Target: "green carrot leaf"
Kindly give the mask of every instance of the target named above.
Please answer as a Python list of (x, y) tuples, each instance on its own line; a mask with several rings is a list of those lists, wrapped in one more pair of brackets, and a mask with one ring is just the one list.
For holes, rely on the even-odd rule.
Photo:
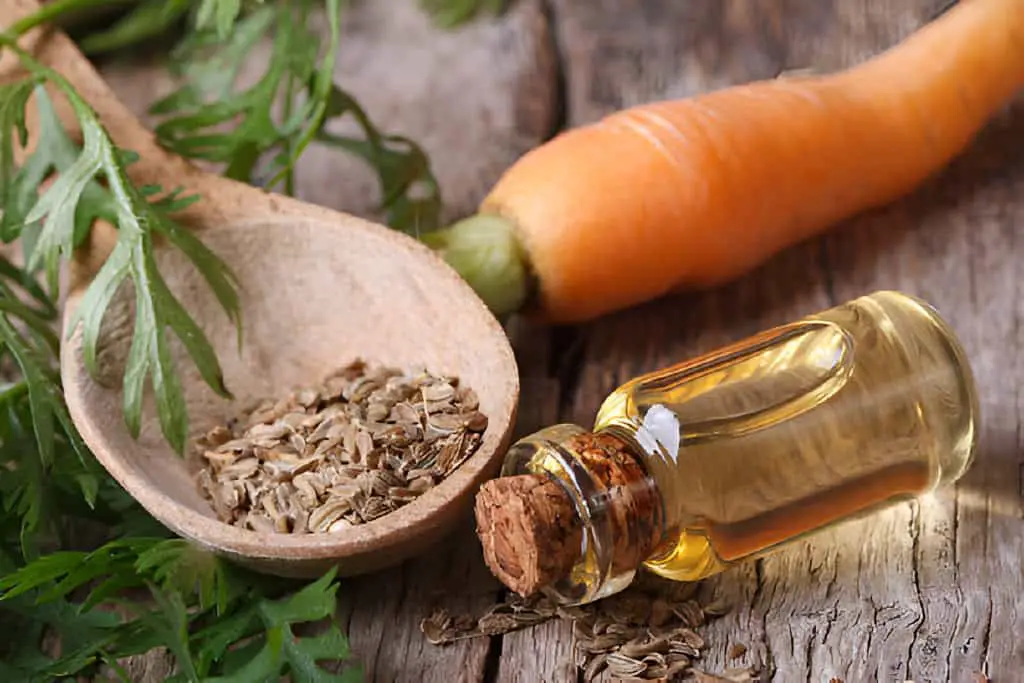
[[(267, 631), (256, 641), (262, 644), (258, 652), (247, 653), (244, 660), (233, 659), (239, 666), (232, 666), (221, 675), (209, 678), (205, 683), (243, 683), (256, 680), (271, 680), (285, 672), (297, 683), (349, 683), (362, 680), (360, 668), (347, 661), (352, 657), (347, 640), (333, 621), (320, 627), (324, 629), (319, 635), (301, 636), (294, 631), (297, 626), (308, 626), (333, 617), (335, 611), (337, 586), (335, 582), (336, 571), (332, 569), (321, 577), (290, 596), (276, 601), (264, 599), (258, 603), (257, 613)], [(336, 666), (347, 665), (347, 669), (339, 674), (325, 669), (326, 662)], [(240, 624), (234, 623), (229, 625), (238, 632)]]
[[(44, 681), (129, 675), (117, 660), (162, 646), (172, 653), (178, 671), (170, 680), (206, 681), (229, 680), (362, 681), (343, 633), (333, 622), (337, 586), (332, 573), (290, 595), (291, 582), (251, 574), (174, 535), (146, 513), (87, 451), (67, 411), (57, 361), (66, 337), (58, 333), (58, 272), (100, 218), (117, 229), (115, 246), (80, 297), (64, 328), (68, 336), (80, 332), (84, 364), (92, 375), (101, 374), (101, 329), (120, 324), (130, 344), (122, 377), (124, 420), (131, 434), (140, 433), (144, 395), (151, 387), (160, 427), (169, 444), (181, 453), (189, 427), (177, 364), (187, 356), (205, 382), (222, 396), (230, 397), (213, 346), (159, 271), (156, 244), (180, 250), (218, 301), (241, 338), (239, 282), (219, 256), (173, 217), (200, 199), (173, 188), (132, 185), (128, 174), (139, 155), (117, 147), (97, 116), (69, 82), (0, 34), (0, 49), (17, 53), (26, 75), (0, 85), (0, 241), (20, 241), (26, 267), (0, 257), (0, 543), (0, 621), (10, 635), (0, 645), (0, 680)], [(409, 141), (379, 132), (355, 101), (334, 85), (342, 0), (265, 3), (258, 0), (56, 0), (13, 26), (13, 35), (83, 9), (121, 2), (128, 11), (79, 43), (87, 52), (105, 52), (144, 41), (191, 22), (169, 65), (180, 87), (154, 105), (159, 140), (174, 152), (219, 164), (228, 177), (293, 192), (296, 165), (310, 145), (325, 142), (326, 124), (339, 116), (356, 116), (366, 137), (340, 138), (337, 148), (366, 160), (380, 177), (383, 209), (391, 221), (412, 233), (433, 225), (439, 196), (425, 156)], [(262, 40), (270, 43), (270, 61), (260, 79), (237, 93), (237, 75)], [(24, 114), (31, 99), (37, 113), (30, 150)], [(57, 117), (56, 97), (66, 101), (74, 127)], [(43, 647), (52, 635), (60, 641), (59, 655)], [(134, 316), (107, 315), (118, 306)]]
[[(152, 380), (162, 432), (178, 453), (183, 451), (189, 425), (184, 400), (167, 337), (168, 328), (178, 336), (206, 382), (221, 396), (230, 397), (216, 356), (209, 341), (166, 286), (156, 267), (151, 230), (176, 235), (172, 243), (188, 245), (186, 252), (223, 305), (230, 319), (240, 324), (235, 282), (226, 265), (210, 251), (182, 236), (165, 209), (181, 205), (175, 196), (155, 203), (148, 200), (157, 188), (139, 189), (129, 182), (126, 168), (135, 155), (116, 148), (94, 112), (63, 77), (12, 45), (33, 78), (51, 82), (67, 99), (82, 131), (82, 147), (71, 144), (42, 87), (34, 89), (40, 104), (41, 139), (52, 141), (34, 151), (35, 166), (24, 166), (38, 176), (58, 173), (55, 181), (20, 221), (23, 236), (27, 226), (41, 225), (27, 258), (30, 272), (43, 267), (51, 291), (56, 291), (60, 261), (69, 258), (97, 217), (115, 224), (119, 235), (114, 249), (85, 293), (67, 328), (70, 335), (82, 323), (84, 360), (91, 373), (97, 373), (97, 341), (105, 315), (118, 290), (130, 280), (135, 290), (136, 322), (124, 378), (124, 420), (131, 434), (139, 435), (145, 380)], [(49, 456), (51, 425), (44, 412), (34, 422), (44, 458)], [(27, 376), (36, 412), (43, 407), (37, 375)], [(27, 357), (21, 345), (11, 350), (24, 370)], [(0, 160), (8, 154), (0, 148)], [(21, 90), (8, 95), (21, 97)], [(33, 363), (26, 372), (35, 372)]]
[(139, 0), (126, 15), (104, 30), (89, 34), (80, 41), (79, 46), (85, 53), (91, 55), (111, 52), (159, 36), (184, 18), (193, 5), (192, 0)]
[[(342, 149), (363, 159), (377, 172), (382, 198), (380, 207), (386, 214), (386, 220), (391, 227), (412, 235), (435, 230), (440, 226), (441, 192), (424, 151), (413, 141), (401, 136), (384, 134), (375, 126), (366, 112), (350, 94), (335, 86), (331, 90), (329, 104), (324, 122), (315, 136), (319, 142)], [(332, 119), (340, 119), (350, 115), (363, 131), (364, 139), (342, 136), (327, 131), (326, 124)]]
[(197, 15), (196, 28), (203, 29), (214, 27), (219, 38), (223, 39), (227, 37), (240, 13), (242, 8), (241, 0), (202, 0)]
[(496, 15), (504, 11), (506, 4), (506, 0), (420, 0), (421, 7), (428, 13), (436, 24), (442, 28), (451, 29), (461, 26), (484, 13)]
[(0, 86), (0, 141), (0, 192), (0, 238), (5, 242), (10, 242), (20, 234), (22, 211), (24, 201), (19, 201), (21, 194), (15, 162), (16, 145), (23, 147), (27, 144), (28, 133), (25, 121), (25, 108), (37, 84), (37, 79), (27, 78)]

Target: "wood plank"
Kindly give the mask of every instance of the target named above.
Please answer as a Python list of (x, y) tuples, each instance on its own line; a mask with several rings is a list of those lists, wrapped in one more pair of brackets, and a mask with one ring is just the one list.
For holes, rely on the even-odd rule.
[(615, 109), (656, 99), (684, 96), (742, 81), (771, 77), (784, 70), (812, 68), (826, 71), (857, 61), (903, 38), (948, 3), (944, 0), (693, 0), (685, 3), (651, 0), (552, 0), (557, 37), (564, 63), (569, 125), (590, 122)]
[[(570, 639), (558, 638), (554, 647), (546, 640), (540, 641), (541, 647), (533, 651), (517, 646), (534, 638), (534, 630), (487, 638), (475, 638), (440, 647), (429, 644), (419, 631), (419, 621), (439, 607), (454, 615), (479, 614), (500, 598), (504, 590), (485, 567), (471, 518), (464, 528), (454, 534), (448, 543), (430, 556), (412, 560), (397, 568), (347, 582), (342, 589), (345, 612), (351, 612), (347, 627), (354, 650), (363, 653), (369, 680), (398, 681), (481, 681), (496, 672), (498, 680), (538, 681), (530, 673), (538, 662), (564, 667), (568, 657)], [(549, 423), (558, 416), (559, 383), (546, 375), (550, 357), (549, 339), (545, 330), (541, 330), (515, 319), (508, 328), (521, 370), (521, 406), (513, 438), (518, 438)], [(555, 624), (544, 624), (536, 630), (547, 634)], [(508, 652), (503, 652), (503, 642), (511, 644)], [(517, 672), (528, 672), (525, 678), (518, 677)]]
[[(894, 542), (906, 556), (909, 584), (897, 607), (913, 633), (904, 635), (910, 674), (921, 680), (967, 680), (974, 671), (984, 670), (993, 680), (1014, 679), (1024, 661), (1024, 647), (1011, 634), (1019, 621), (1014, 608), (1024, 584), (1019, 558), (1024, 548), (1021, 537), (1020, 378), (1020, 245), (1014, 230), (1024, 218), (1024, 107), (996, 122), (982, 141), (948, 173), (907, 202), (828, 240), (828, 260), (834, 264), (837, 297), (844, 299), (868, 288), (888, 287), (904, 289), (934, 302), (948, 317), (967, 347), (982, 393), (981, 445), (977, 462), (952, 495), (944, 496), (940, 504), (923, 504), (894, 517)], [(866, 534), (877, 533), (877, 527), (863, 526)]]
[[(383, 132), (408, 136), (425, 148), (441, 185), (447, 220), (470, 213), (486, 189), (515, 158), (550, 134), (556, 114), (555, 61), (540, 0), (522, 0), (500, 18), (482, 20), (457, 31), (443, 32), (431, 25), (413, 0), (365, 0), (353, 4), (344, 17), (338, 64), (339, 84), (356, 97)], [(482, 681), (491, 645), (485, 637), (442, 648), (431, 646), (419, 631), (419, 622), (437, 604), (457, 613), (481, 611), (497, 597), (500, 586), (485, 566), (469, 519), (466, 527), (429, 554), (384, 572), (345, 581), (340, 590), (340, 617), (347, 627), (356, 657), (363, 663), (369, 681)], [(379, 193), (374, 176), (363, 163), (337, 151), (312, 147), (298, 164), (298, 197), (374, 219)], [(146, 106), (173, 85), (160, 68), (149, 64), (106, 62), (101, 71), (121, 98), (143, 119)], [(165, 680), (166, 662), (155, 654), (130, 663), (142, 683)], [(247, 82), (260, 73), (259, 61), (248, 65), (240, 78)], [(331, 129), (342, 133), (356, 130), (347, 123)], [(533, 356), (534, 363), (547, 363), (544, 354)], [(535, 371), (520, 359), (525, 375)]]
[[(496, 673), (496, 683), (551, 683), (574, 680), (576, 676), (572, 648), (572, 628), (570, 622), (555, 619), (525, 630), (510, 633), (500, 637), (500, 656)], [(521, 414), (517, 421), (516, 438), (557, 422), (560, 417), (561, 385), (555, 373), (557, 350), (553, 348), (548, 332), (518, 319), (510, 330), (518, 362), (526, 369), (523, 378), (521, 400)]]
[(494, 601), (501, 588), (482, 562), (471, 522), (468, 518), (467, 523), (428, 555), (410, 560), (395, 568), (356, 578), (342, 581), (339, 591), (341, 611), (352, 648), (363, 665), (367, 681), (417, 681), (448, 680), (468, 683), (482, 680), (487, 662), (489, 643), (487, 638), (466, 640), (441, 648), (431, 645), (421, 633), (418, 623), (436, 607), (442, 606), (453, 613), (480, 612)]
[[(709, 670), (747, 663), (765, 667), (764, 680), (964, 681), (980, 669), (996, 680), (1012, 680), (1024, 661), (1012, 605), (1021, 588), (1019, 412), (1019, 251), (1012, 226), (1024, 219), (1021, 116), (1018, 110), (948, 174), (909, 200), (850, 222), (830, 236), (788, 251), (742, 281), (715, 291), (663, 300), (588, 325), (584, 364), (575, 393), (575, 420), (589, 423), (602, 397), (623, 380), (879, 287), (894, 287), (921, 295), (937, 304), (963, 336), (983, 391), (983, 443), (977, 464), (951, 499), (904, 506), (795, 545), (785, 551), (707, 582), (703, 590), (733, 600), (735, 611), (709, 626)], [(556, 0), (554, 16), (565, 60), (570, 124), (589, 122), (620, 106), (694, 92), (797, 68), (833, 69), (889, 46), (924, 22), (944, 3), (936, 1), (650, 2)], [(728, 649), (738, 641), (749, 649), (739, 661), (727, 661)]]
[[(344, 12), (335, 74), (337, 84), (355, 97), (382, 133), (406, 136), (425, 148), (442, 189), (447, 221), (470, 213), (487, 189), (510, 162), (551, 134), (557, 115), (556, 61), (541, 0), (521, 0), (500, 17), (485, 17), (452, 31), (442, 31), (433, 25), (414, 0), (358, 0)], [(297, 165), (298, 198), (370, 218), (378, 218), (379, 190), (375, 176), (362, 161), (329, 147), (312, 145)], [(106, 60), (102, 67), (103, 76), (132, 109), (150, 124), (153, 119), (144, 114), (149, 104), (172, 89), (172, 80), (161, 68), (133, 60)], [(240, 73), (240, 82), (250, 83), (260, 76), (269, 45), (264, 44)], [(360, 134), (351, 118), (331, 123), (330, 131), (340, 134)]]

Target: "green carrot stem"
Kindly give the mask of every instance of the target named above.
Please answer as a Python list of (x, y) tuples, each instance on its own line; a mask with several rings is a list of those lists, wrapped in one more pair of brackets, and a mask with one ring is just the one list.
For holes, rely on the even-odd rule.
[(8, 30), (11, 35), (18, 37), (39, 26), (52, 22), (68, 12), (84, 11), (94, 8), (105, 8), (111, 5), (128, 5), (130, 0), (54, 0), (42, 7), (36, 12), (14, 23)]
[(526, 255), (511, 221), (497, 215), (477, 214), (420, 237), (421, 241), (436, 251), (474, 290), (496, 317), (502, 318), (522, 309), (530, 296), (531, 280)]

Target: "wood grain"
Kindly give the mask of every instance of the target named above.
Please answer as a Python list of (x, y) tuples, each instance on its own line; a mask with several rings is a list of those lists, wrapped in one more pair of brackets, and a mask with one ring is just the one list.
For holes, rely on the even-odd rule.
[[(498, 683), (554, 683), (562, 681), (574, 681), (576, 676), (572, 650), (572, 628), (570, 623), (562, 620), (553, 620), (533, 628), (504, 635), (500, 642), (500, 656), (495, 679)], [(517, 436), (524, 436), (535, 430), (555, 423), (561, 418), (562, 391), (555, 364), (557, 349), (544, 331), (518, 320), (510, 332), (523, 379), (521, 383), (521, 405), (524, 411), (518, 419)]]
[[(741, 282), (714, 291), (658, 301), (569, 332), (513, 329), (522, 378), (520, 431), (561, 418), (590, 423), (601, 399), (622, 380), (876, 288), (896, 286), (938, 304), (963, 338), (982, 392), (982, 444), (977, 464), (953, 494), (924, 505), (909, 505), (810, 539), (764, 561), (739, 568), (701, 587), (706, 594), (726, 596), (736, 609), (707, 628), (709, 671), (739, 664), (763, 665), (765, 681), (969, 681), (980, 670), (996, 681), (1016, 681), (1024, 660), (1015, 606), (1022, 591), (1021, 413), (1022, 349), (1021, 245), (1015, 227), (1024, 222), (1024, 114), (1018, 106), (946, 174), (907, 201), (849, 222), (827, 237), (789, 250)], [(790, 69), (841, 67), (889, 46), (927, 20), (945, 0), (550, 0), (550, 7), (521, 0), (501, 19), (442, 36), (415, 17), (393, 16), (361, 3), (343, 38), (344, 83), (386, 128), (422, 139), (441, 176), (452, 214), (468, 213), (493, 177), (523, 150), (541, 140), (554, 119), (556, 81), (549, 39), (557, 43), (569, 125), (591, 121), (622, 105), (697, 92)], [(567, 626), (554, 622), (532, 630), (440, 649), (423, 644), (416, 622), (431, 605), (480, 609), (497, 595), (497, 588), (481, 569), (478, 550), (468, 532), (398, 569), (346, 583), (344, 613), (357, 654), (375, 681), (487, 680), (559, 683), (577, 680), (566, 664), (572, 642)], [(364, 169), (362, 191), (348, 195), (330, 181), (348, 162), (328, 153), (306, 157), (299, 187), (305, 198), (372, 215), (376, 186)], [(147, 100), (151, 74), (131, 65), (107, 70), (119, 94)], [(388, 12), (409, 13), (409, 0), (379, 0)], [(737, 642), (748, 647), (742, 658), (728, 661), (727, 652)]]
[[(194, 485), (198, 462), (175, 451), (163, 436), (165, 421), (157, 415), (159, 373), (154, 371), (148, 398), (140, 382), (136, 433), (131, 433), (122, 414), (125, 365), (136, 351), (134, 292), (124, 287), (105, 300), (106, 314), (95, 335), (95, 369), (87, 370), (81, 329), (61, 346), (60, 373), (68, 410), (82, 439), (110, 475), (158, 522), (201, 547), (242, 565), (279, 576), (315, 578), (334, 566), (342, 577), (377, 571), (423, 553), (446, 536), (471, 512), (474, 492), (484, 480), (497, 474), (514, 424), (518, 400), (518, 370), (506, 334), (472, 289), (434, 253), (409, 236), (354, 216), (276, 194), (196, 168), (158, 146), (151, 132), (123, 105), (95, 69), (66, 36), (56, 32), (28, 44), (38, 60), (68, 79), (109, 132), (113, 144), (141, 155), (125, 173), (138, 185), (162, 184), (202, 193), (202, 200), (177, 214), (230, 268), (238, 289), (239, 330), (184, 251), (154, 240), (153, 259), (167, 290), (204, 332), (219, 363), (216, 382), (189, 360), (195, 347), (174, 338), (162, 351), (179, 370), (178, 382), (189, 433), (180, 435), (181, 444), (220, 423), (241, 406), (321, 380), (324, 373), (359, 358), (401, 366), (420, 365), (459, 377), (475, 390), (488, 421), (478, 448), (438, 485), (387, 515), (339, 533), (267, 535), (221, 523)], [(86, 270), (71, 280), (64, 312), (65, 330), (74, 321), (94, 274)], [(0, 0), (0, 13), (17, 18), (40, 10), (35, 0)], [(107, 239), (98, 225), (90, 233), (112, 249), (113, 228), (106, 226)], [(25, 117), (30, 140), (41, 134), (37, 117)], [(233, 395), (227, 401), (210, 389), (217, 382)], [(77, 116), (64, 116), (65, 127), (77, 122)]]
[[(447, 34), (429, 26), (414, 0), (376, 0), (355, 3), (345, 22), (338, 63), (341, 85), (356, 97), (382, 131), (410, 136), (423, 146), (435, 165), (449, 214), (468, 214), (500, 171), (550, 133), (554, 114), (554, 60), (539, 3), (526, 0), (502, 17)], [(498, 584), (485, 569), (471, 528), (467, 527), (424, 555), (391, 570), (343, 582), (340, 614), (348, 628), (354, 651), (372, 681), (481, 681), (489, 649), (488, 639), (469, 640), (445, 649), (431, 646), (419, 632), (419, 621), (438, 603), (454, 611), (479, 611), (497, 597)], [(298, 197), (373, 219), (379, 197), (374, 177), (365, 166), (336, 151), (312, 149), (299, 164)], [(172, 83), (156, 64), (105, 62), (100, 70), (118, 96), (142, 119), (149, 103), (169, 90)], [(165, 680), (166, 662), (161, 652), (132, 661), (133, 680), (147, 683)], [(241, 75), (243, 81), (254, 78), (261, 66), (257, 61)]]
[[(357, 100), (383, 134), (407, 136), (423, 147), (441, 186), (447, 221), (470, 213), (492, 183), (510, 162), (551, 134), (556, 120), (556, 60), (540, 0), (518, 0), (504, 16), (483, 18), (455, 31), (440, 31), (420, 9), (417, 0), (356, 0), (344, 13), (336, 67), (336, 82)], [(297, 167), (297, 198), (378, 220), (379, 189), (374, 173), (364, 162), (331, 147), (313, 145), (305, 152)], [(104, 63), (103, 74), (139, 115), (158, 97), (170, 92), (174, 82), (159, 66), (123, 60)], [(250, 83), (260, 76), (271, 45), (266, 40), (238, 77), (241, 83)], [(361, 135), (350, 117), (330, 123), (329, 130), (338, 134)]]
[[(1018, 376), (1018, 255), (1012, 228), (1023, 218), (1020, 111), (993, 129), (955, 168), (917, 195), (886, 210), (857, 218), (828, 237), (788, 251), (740, 282), (717, 291), (660, 301), (595, 323), (584, 331), (587, 346), (574, 401), (576, 420), (591, 421), (601, 398), (622, 380), (877, 288), (899, 288), (932, 301), (948, 316), (968, 348), (983, 395), (983, 442), (977, 465), (955, 493), (927, 504), (907, 505), (794, 545), (786, 551), (708, 582), (704, 590), (728, 596), (736, 611), (708, 628), (711, 670), (738, 663), (725, 660), (729, 647), (738, 641), (749, 648), (741, 661), (765, 668), (764, 680), (963, 681), (982, 670), (995, 680), (1014, 680), (1024, 656), (1020, 643), (1010, 635), (1017, 626), (1011, 597), (1021, 591), (1021, 525)], [(616, 107), (694, 92), (797, 68), (834, 69), (888, 47), (929, 18), (941, 2), (700, 2), (678, 3), (578, 2), (564, 0), (555, 2), (559, 38), (566, 60), (570, 124), (591, 121)]]

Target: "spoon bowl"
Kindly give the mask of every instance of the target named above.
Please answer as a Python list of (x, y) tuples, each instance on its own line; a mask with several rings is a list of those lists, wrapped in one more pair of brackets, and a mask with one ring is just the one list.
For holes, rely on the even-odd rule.
[[(220, 361), (233, 400), (222, 399), (209, 388), (173, 335), (171, 347), (185, 397), (191, 435), (200, 435), (256, 399), (281, 397), (295, 387), (317, 383), (328, 373), (358, 358), (398, 366), (418, 365), (438, 374), (454, 375), (474, 389), (489, 423), (479, 448), (446, 479), (406, 505), (368, 523), (322, 534), (277, 534), (252, 531), (221, 522), (194, 482), (194, 461), (175, 453), (163, 437), (152, 396), (146, 394), (139, 438), (131, 437), (122, 414), (122, 378), (135, 320), (131, 288), (122, 288), (109, 305), (99, 340), (100, 372), (92, 376), (83, 363), (80, 330), (66, 330), (61, 353), (61, 372), (69, 412), (87, 445), (107, 471), (152, 515), (173, 532), (221, 556), (261, 572), (292, 577), (316, 577), (332, 566), (343, 576), (378, 570), (425, 551), (470, 513), (474, 493), (484, 480), (497, 474), (515, 419), (519, 387), (515, 357), (500, 324), (466, 283), (432, 251), (414, 239), (374, 223), (207, 173), (157, 146), (151, 133), (121, 104), (73, 43), (59, 32), (31, 32), (21, 43), (38, 59), (64, 75), (95, 110), (118, 146), (136, 151), (141, 158), (129, 168), (133, 182), (183, 188), (202, 198), (175, 218), (228, 264), (237, 279), (241, 306), (242, 339), (194, 266), (176, 249), (161, 243), (155, 248), (158, 267), (170, 289), (207, 335)], [(116, 235), (110, 226), (96, 224), (91, 241), (71, 265), (64, 311), (65, 326), (75, 311), (88, 284), (112, 248)], [(35, 0), (0, 0), (0, 14), (7, 25), (39, 8)], [(0, 81), (17, 66), (0, 60)], [(74, 118), (58, 107), (67, 126), (74, 129)]]

